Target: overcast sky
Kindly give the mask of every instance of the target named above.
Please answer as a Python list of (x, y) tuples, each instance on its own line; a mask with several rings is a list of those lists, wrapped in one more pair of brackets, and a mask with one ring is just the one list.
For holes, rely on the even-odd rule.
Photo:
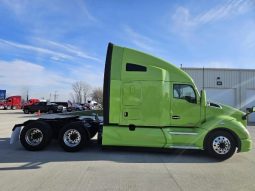
[(137, 49), (160, 57), (178, 66), (191, 67), (210, 67), (255, 68), (255, 0), (212, 0), (208, 1), (200, 0), (175, 1), (163, 0), (154, 1), (146, 0), (90, 0), (86, 1), (76, 0), (38, 0), (34, 1), (24, 0), (0, 0), (0, 89), (7, 89), (8, 95), (21, 94), (24, 89), (29, 88), (31, 97), (47, 98), (56, 91), (60, 95), (58, 100), (67, 100), (71, 91), (71, 84), (75, 81), (80, 80), (85, 81), (95, 87), (101, 87), (103, 83), (103, 74), (106, 49), (108, 42)]

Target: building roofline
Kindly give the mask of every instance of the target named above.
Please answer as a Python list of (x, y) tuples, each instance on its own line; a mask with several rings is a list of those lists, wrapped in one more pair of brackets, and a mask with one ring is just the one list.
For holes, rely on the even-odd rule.
[(202, 69), (207, 70), (219, 70), (234, 71), (250, 71), (255, 72), (255, 69), (247, 69), (233, 68), (209, 68), (203, 67), (205, 68), (201, 67), (183, 67), (180, 69), (184, 69), (199, 70), (204, 70)]

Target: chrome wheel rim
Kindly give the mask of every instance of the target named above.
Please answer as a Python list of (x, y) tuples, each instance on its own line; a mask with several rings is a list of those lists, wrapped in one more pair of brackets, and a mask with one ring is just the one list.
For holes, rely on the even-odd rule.
[(28, 130), (25, 135), (25, 139), (28, 144), (32, 146), (36, 146), (40, 144), (42, 142), (43, 138), (43, 134), (41, 130), (37, 128), (32, 128)]
[(217, 154), (221, 154), (222, 155), (226, 154), (230, 151), (231, 145), (231, 144), (228, 138), (227, 138), (223, 136), (219, 136), (217, 137), (216, 137), (213, 141), (212, 145), (214, 150)]
[(81, 141), (81, 136), (80, 132), (75, 129), (70, 129), (66, 131), (63, 136), (64, 143), (69, 147), (74, 147), (78, 145), (79, 145), (79, 144)]

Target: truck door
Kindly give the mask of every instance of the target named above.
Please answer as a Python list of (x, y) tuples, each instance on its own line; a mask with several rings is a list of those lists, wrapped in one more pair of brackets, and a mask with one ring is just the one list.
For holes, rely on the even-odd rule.
[(200, 103), (197, 92), (196, 92), (194, 87), (190, 84), (173, 83), (172, 86), (170, 96), (172, 93), (171, 99), (170, 118), (170, 122), (171, 126), (191, 127), (195, 127), (200, 121)]

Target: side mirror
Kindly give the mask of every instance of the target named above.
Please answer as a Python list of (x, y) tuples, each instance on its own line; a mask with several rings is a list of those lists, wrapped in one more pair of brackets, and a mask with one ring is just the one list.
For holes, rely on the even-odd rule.
[(251, 113), (255, 112), (255, 106), (254, 106), (250, 108), (248, 108), (246, 109), (247, 113)]
[(204, 106), (204, 108), (207, 104), (206, 95), (206, 91), (205, 90), (201, 90), (201, 98), (199, 99), (201, 99), (200, 103), (201, 101), (201, 106)]
[(254, 112), (255, 112), (255, 106), (254, 106), (250, 108), (246, 108), (246, 113), (247, 114), (243, 115), (242, 119), (245, 120), (247, 119), (247, 116)]

